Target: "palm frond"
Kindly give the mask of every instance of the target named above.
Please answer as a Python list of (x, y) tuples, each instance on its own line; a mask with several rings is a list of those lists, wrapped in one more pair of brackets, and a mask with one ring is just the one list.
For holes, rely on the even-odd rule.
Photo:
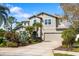
[(4, 15), (7, 19), (8, 15), (5, 11), (0, 11), (1, 14), (5, 14)]
[(0, 27), (3, 23), (3, 20), (1, 16), (0, 17)]
[(10, 13), (10, 9), (8, 7), (1, 5), (0, 6), (0, 11), (8, 11), (6, 12)]

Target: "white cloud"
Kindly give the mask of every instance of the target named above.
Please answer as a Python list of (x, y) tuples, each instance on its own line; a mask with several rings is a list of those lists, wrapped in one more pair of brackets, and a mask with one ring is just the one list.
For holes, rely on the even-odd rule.
[(18, 7), (13, 7), (11, 8), (10, 9), (11, 13), (19, 13), (17, 14), (22, 13), (22, 8)]
[(7, 5), (10, 9), (10, 13), (11, 11), (12, 16), (17, 17), (15, 18), (19, 20), (20, 18), (21, 20), (26, 19), (26, 18), (31, 16), (31, 14), (24, 12), (24, 9), (20, 7), (16, 6), (14, 6), (11, 4), (6, 4), (6, 7)]
[(25, 17), (25, 18), (30, 16), (30, 14), (27, 14), (25, 13), (20, 15), (23, 17)]
[(30, 15), (31, 14), (21, 13), (19, 14), (15, 14), (14, 16), (18, 18), (24, 18), (22, 19), (29, 17)]

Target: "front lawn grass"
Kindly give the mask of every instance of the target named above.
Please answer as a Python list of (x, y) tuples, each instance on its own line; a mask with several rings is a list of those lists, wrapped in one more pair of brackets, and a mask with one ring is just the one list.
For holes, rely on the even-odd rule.
[(58, 53), (54, 53), (54, 56), (73, 56), (75, 55), (66, 54)]
[(73, 47), (72, 52), (79, 52), (79, 48), (74, 48)]

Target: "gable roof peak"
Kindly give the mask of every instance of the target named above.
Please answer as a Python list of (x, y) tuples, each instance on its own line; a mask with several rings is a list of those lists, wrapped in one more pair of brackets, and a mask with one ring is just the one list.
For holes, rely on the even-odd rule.
[(37, 16), (45, 14), (46, 15), (53, 17), (58, 18), (58, 16), (49, 14), (45, 12), (40, 12), (42, 13), (37, 13), (37, 14), (30, 17), (28, 18), (30, 19)]

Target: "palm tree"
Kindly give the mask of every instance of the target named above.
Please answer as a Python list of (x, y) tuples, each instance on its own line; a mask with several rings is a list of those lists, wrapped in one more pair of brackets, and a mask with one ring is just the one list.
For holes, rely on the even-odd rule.
[(26, 30), (30, 35), (30, 39), (34, 30), (34, 27), (32, 26), (28, 26), (27, 25)]
[(12, 31), (13, 22), (14, 24), (16, 22), (16, 18), (12, 16), (9, 16), (7, 21), (10, 27), (10, 31)]
[(0, 27), (3, 23), (4, 24), (4, 27), (7, 27), (5, 25), (7, 25), (7, 23), (8, 13), (10, 13), (10, 11), (8, 7), (0, 5)]
[(35, 29), (37, 32), (38, 34), (39, 27), (41, 29), (42, 28), (42, 24), (37, 22), (38, 23), (34, 23), (33, 25)]

